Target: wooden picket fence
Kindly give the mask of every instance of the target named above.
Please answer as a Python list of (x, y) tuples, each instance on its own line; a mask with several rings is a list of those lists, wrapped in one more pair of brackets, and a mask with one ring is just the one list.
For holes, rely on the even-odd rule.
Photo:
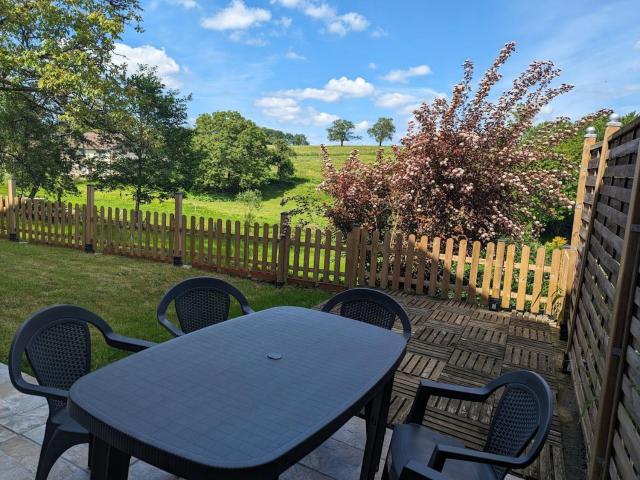
[(361, 285), (479, 303), (491, 307), (557, 315), (561, 312), (574, 267), (572, 251), (559, 249), (548, 254), (542, 246), (532, 253), (529, 247), (500, 242), (483, 245), (477, 241), (416, 237), (411, 235), (371, 232), (356, 227), (346, 235), (329, 229), (290, 228), (287, 214), (283, 214), (280, 224), (251, 224), (234, 221), (182, 215), (182, 195), (176, 196), (175, 213), (137, 212), (125, 209), (97, 207), (93, 201), (93, 188), (89, 187), (86, 205), (6, 197), (0, 198), (0, 236), (26, 242), (62, 246), (109, 254), (188, 264), (198, 268), (284, 284), (288, 283), (337, 290)]

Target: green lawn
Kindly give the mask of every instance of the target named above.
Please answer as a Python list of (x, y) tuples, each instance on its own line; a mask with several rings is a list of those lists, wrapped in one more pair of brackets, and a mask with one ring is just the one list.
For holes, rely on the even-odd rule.
[[(168, 333), (158, 325), (155, 315), (157, 304), (164, 293), (174, 284), (188, 277), (209, 274), (195, 269), (179, 268), (166, 264), (106, 255), (91, 255), (75, 250), (37, 245), (19, 244), (0, 239), (0, 259), (2, 263), (2, 274), (0, 278), (0, 362), (6, 362), (11, 341), (18, 326), (32, 313), (48, 305), (64, 303), (75, 304), (89, 309), (101, 316), (120, 334), (159, 342), (170, 338)], [(219, 275), (243, 292), (255, 311), (279, 305), (295, 305), (309, 307), (316, 305), (331, 295), (320, 290), (291, 287), (276, 289), (273, 285)], [(105, 345), (100, 336), (96, 335), (93, 344), (93, 367), (100, 366), (118, 359), (124, 354)], [(239, 313), (238, 304), (233, 304), (232, 317)]]
[[(316, 187), (322, 180), (322, 162), (320, 146), (294, 146), (297, 156), (294, 161), (296, 172), (295, 178), (285, 182), (273, 182), (262, 189), (263, 202), (260, 210), (256, 215), (256, 222), (278, 223), (282, 211), (292, 207), (281, 205), (281, 197), (313, 193), (324, 199), (323, 195), (316, 192)], [(183, 213), (188, 216), (198, 216), (244, 221), (245, 208), (234, 199), (235, 195), (198, 196), (188, 195), (183, 204)], [(330, 146), (329, 150), (336, 165), (342, 165), (354, 148), (359, 149), (363, 161), (374, 161), (377, 146)], [(130, 195), (121, 191), (112, 192), (96, 192), (96, 205), (107, 207), (133, 208), (134, 203)], [(171, 213), (174, 209), (173, 200), (163, 202), (155, 201), (149, 205), (144, 205), (143, 210), (147, 210)], [(86, 184), (79, 183), (80, 194), (66, 196), (64, 201), (76, 203), (85, 203), (86, 195)], [(313, 218), (314, 223), (321, 227), (327, 226), (325, 217)], [(0, 181), (0, 195), (6, 195), (6, 184)], [(391, 150), (387, 147), (387, 153)]]

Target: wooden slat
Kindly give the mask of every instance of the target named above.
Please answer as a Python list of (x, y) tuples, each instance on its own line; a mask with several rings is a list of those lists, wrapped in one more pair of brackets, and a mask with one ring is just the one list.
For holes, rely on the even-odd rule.
[(525, 305), (525, 297), (527, 288), (530, 257), (530, 247), (527, 245), (523, 245), (521, 252), (521, 258), (519, 270), (518, 286), (516, 304), (516, 309), (520, 310), (524, 309)]

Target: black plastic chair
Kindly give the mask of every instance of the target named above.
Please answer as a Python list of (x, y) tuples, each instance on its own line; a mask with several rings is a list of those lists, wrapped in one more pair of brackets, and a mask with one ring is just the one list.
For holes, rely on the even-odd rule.
[(390, 330), (392, 329), (398, 317), (402, 324), (404, 337), (409, 340), (411, 336), (411, 326), (409, 318), (402, 306), (391, 296), (381, 291), (367, 288), (354, 288), (338, 293), (326, 302), (322, 309), (325, 312), (331, 312), (337, 305), (341, 305), (339, 312), (341, 316), (364, 322)]
[[(91, 435), (70, 417), (66, 408), (69, 389), (74, 382), (90, 371), (91, 355), (91, 339), (88, 324), (92, 325), (100, 331), (108, 345), (125, 351), (136, 352), (154, 345), (154, 343), (126, 337), (116, 334), (104, 320), (95, 314), (83, 308), (70, 305), (57, 305), (40, 310), (24, 322), (15, 334), (9, 353), (9, 376), (14, 387), (23, 393), (45, 397), (49, 406), (49, 414), (46, 424), (36, 476), (36, 480), (45, 480), (51, 468), (62, 453), (76, 444), (89, 443), (89, 468), (91, 464)], [(22, 375), (21, 366), (24, 353), (35, 375), (38, 385), (27, 382)]]
[[(479, 389), (445, 384), (424, 380), (420, 384), (406, 423), (395, 427), (386, 462), (383, 478), (394, 480), (410, 480), (430, 478), (447, 478), (452, 480), (501, 479), (513, 468), (523, 468), (532, 463), (541, 451), (550, 429), (553, 411), (552, 393), (546, 381), (538, 374), (527, 371), (509, 372)], [(497, 390), (505, 387), (494, 411), (486, 443), (483, 451), (466, 448), (461, 441), (429, 429), (421, 425), (430, 395), (477, 402), (483, 402)], [(433, 476), (433, 471), (440, 472), (441, 477)]]
[[(180, 336), (223, 321), (228, 320), (231, 296), (239, 302), (243, 314), (254, 313), (244, 295), (232, 285), (222, 280), (211, 277), (195, 277), (183, 281), (172, 287), (163, 297), (157, 309), (157, 318), (159, 323), (175, 336)], [(177, 317), (180, 324), (180, 329), (166, 317), (168, 307), (174, 301)]]

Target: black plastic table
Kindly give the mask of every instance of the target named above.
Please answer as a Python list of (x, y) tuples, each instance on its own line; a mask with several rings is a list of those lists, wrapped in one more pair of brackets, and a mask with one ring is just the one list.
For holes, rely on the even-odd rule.
[(126, 480), (131, 455), (181, 477), (216, 479), (268, 479), (276, 477), (316, 448), (352, 417), (365, 408), (367, 437), (360, 479), (373, 479), (381, 455), (394, 373), (405, 352), (406, 342), (401, 335), (364, 323), (317, 311), (295, 307), (277, 307), (233, 319), (168, 341), (104, 367), (78, 380), (71, 388), (68, 406), (71, 415), (94, 436), (92, 479)]

